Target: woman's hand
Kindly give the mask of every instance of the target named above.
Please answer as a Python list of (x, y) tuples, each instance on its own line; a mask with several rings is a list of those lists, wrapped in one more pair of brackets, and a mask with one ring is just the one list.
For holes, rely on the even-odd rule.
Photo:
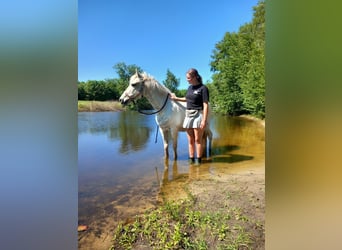
[(170, 99), (174, 100), (177, 99), (176, 95), (173, 93), (169, 93)]
[(207, 124), (208, 110), (208, 104), (207, 102), (203, 102), (203, 116), (200, 126), (201, 129), (204, 129), (205, 128)]
[(186, 98), (184, 97), (178, 97), (173, 93), (169, 93), (169, 96), (171, 100), (185, 102), (186, 100)]
[(200, 129), (204, 129), (206, 127), (206, 123), (208, 123), (204, 120), (202, 120), (200, 124)]

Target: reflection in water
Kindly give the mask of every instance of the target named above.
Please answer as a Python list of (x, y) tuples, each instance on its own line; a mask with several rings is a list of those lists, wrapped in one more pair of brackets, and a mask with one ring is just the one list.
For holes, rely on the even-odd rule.
[(213, 142), (213, 162), (219, 162), (234, 163), (247, 160), (251, 160), (256, 157), (258, 158), (264, 159), (264, 129), (257, 124), (256, 122), (237, 117), (219, 116), (218, 114), (212, 121), (213, 128), (215, 138)]
[(126, 112), (83, 112), (78, 115), (79, 132), (78, 136), (79, 166), (79, 224), (84, 224), (90, 226), (87, 231), (79, 235), (79, 249), (97, 249), (89, 245), (97, 237), (102, 241), (111, 238), (111, 231), (119, 221), (124, 221), (152, 207), (156, 206), (158, 201), (183, 198), (187, 195), (183, 188), (185, 183), (195, 179), (207, 178), (213, 175), (226, 173), (235, 168), (241, 168), (245, 162), (256, 164), (264, 161), (264, 130), (254, 122), (243, 119), (223, 116), (213, 116), (211, 122), (211, 128), (213, 132), (213, 140), (212, 155), (204, 160), (200, 167), (189, 165), (187, 161), (188, 155), (188, 143), (185, 133), (179, 133), (177, 161), (165, 161), (163, 157), (163, 147), (160, 133), (155, 144), (156, 124), (153, 116), (145, 116), (135, 112), (126, 111)]
[(126, 153), (132, 151), (136, 151), (146, 146), (147, 141), (149, 138), (152, 127), (146, 121), (145, 117), (137, 115), (135, 112), (131, 112), (127, 111), (128, 112), (83, 112), (79, 114), (79, 134), (86, 133), (94, 135), (99, 135), (103, 134), (107, 135), (110, 140), (114, 141), (119, 140), (121, 143), (119, 150), (120, 153)]
[[(175, 200), (185, 198), (187, 194), (183, 188), (183, 184), (189, 179), (189, 171), (188, 167), (183, 169), (179, 166), (177, 161), (173, 161), (170, 163), (167, 159), (164, 163), (164, 167), (163, 171), (162, 178), (159, 182), (160, 188), (157, 198), (158, 202), (163, 202), (166, 200)], [(158, 171), (158, 169), (155, 170)]]
[(137, 120), (137, 115), (132, 112), (120, 112), (119, 122), (118, 127), (118, 133), (120, 137), (122, 144), (121, 143), (120, 153), (126, 153), (130, 151), (136, 151), (141, 149), (145, 146), (147, 141), (149, 138), (151, 128), (147, 126), (142, 118), (142, 116), (138, 117), (141, 118)]
[[(126, 112), (109, 112), (79, 113), (78, 124), (79, 128), (78, 143), (79, 187), (78, 204), (79, 224), (86, 224), (89, 229), (84, 233), (80, 235), (80, 249), (89, 243), (83, 243), (88, 236), (102, 237), (111, 231), (120, 220), (134, 216), (137, 212), (145, 210), (156, 205), (155, 196), (150, 195), (158, 192), (159, 186), (154, 175), (154, 167), (161, 165), (155, 157), (159, 152), (162, 156), (161, 139), (159, 144), (151, 143), (151, 134), (157, 130), (153, 116), (145, 116), (130, 111)], [(84, 248), (97, 249), (99, 248), (90, 246)]]

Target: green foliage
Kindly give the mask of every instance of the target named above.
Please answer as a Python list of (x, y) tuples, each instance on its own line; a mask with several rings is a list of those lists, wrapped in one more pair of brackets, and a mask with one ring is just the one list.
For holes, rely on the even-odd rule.
[(176, 96), (182, 97), (186, 95), (187, 89), (183, 89), (181, 90), (177, 90)]
[(175, 75), (168, 69), (167, 70), (166, 79), (163, 83), (171, 92), (176, 94), (177, 96), (178, 94), (178, 88), (180, 83), (180, 79), (177, 79)]
[(249, 249), (252, 242), (250, 234), (246, 229), (249, 219), (238, 209), (230, 209), (232, 210), (223, 209), (219, 211), (206, 211), (195, 209), (196, 205), (196, 200), (185, 200), (180, 203), (174, 202), (167, 202), (160, 207), (146, 212), (144, 215), (136, 217), (133, 223), (124, 225), (120, 223), (114, 232), (112, 249), (134, 249), (138, 245), (153, 249), (237, 249)]
[(127, 83), (127, 88), (130, 77), (137, 71), (140, 73), (144, 72), (143, 71), (140, 67), (134, 64), (130, 65), (127, 65), (123, 62), (121, 62), (114, 65), (113, 68), (119, 76), (119, 79), (121, 79)]
[(120, 94), (121, 95), (128, 86), (130, 77), (137, 71), (140, 73), (144, 72), (143, 71), (140, 67), (134, 64), (132, 65), (126, 65), (125, 63), (121, 62), (114, 65), (113, 68), (116, 72), (119, 77), (116, 82), (116, 88)]
[(86, 96), (87, 94), (85, 88), (85, 84), (87, 83), (83, 82), (78, 82), (78, 100), (86, 100)]
[(113, 100), (118, 99), (119, 93), (117, 89), (115, 84), (113, 84), (114, 79), (111, 79), (107, 80), (98, 81), (94, 80), (90, 80), (86, 82), (79, 82), (78, 85), (78, 100), (96, 100), (100, 101), (109, 100)]
[(213, 81), (209, 89), (211, 94), (211, 101), (215, 111), (222, 113), (233, 115), (237, 115), (245, 113), (254, 115), (263, 118), (265, 117), (265, 85), (264, 62), (265, 58), (264, 54), (265, 36), (265, 6), (264, 1), (260, 1), (254, 9), (254, 14), (252, 22), (241, 26), (237, 33), (226, 33), (222, 41), (218, 42), (215, 46), (212, 56), (211, 69), (213, 72)]

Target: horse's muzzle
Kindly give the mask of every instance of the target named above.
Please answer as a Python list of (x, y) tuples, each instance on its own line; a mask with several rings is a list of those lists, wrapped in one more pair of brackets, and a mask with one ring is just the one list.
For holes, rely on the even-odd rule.
[(122, 105), (127, 105), (129, 101), (129, 98), (120, 98), (119, 101)]

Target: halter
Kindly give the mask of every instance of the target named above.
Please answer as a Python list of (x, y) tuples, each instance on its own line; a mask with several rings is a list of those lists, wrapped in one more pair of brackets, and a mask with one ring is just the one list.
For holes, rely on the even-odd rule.
[[(138, 73), (137, 73), (140, 81), (135, 83), (135, 84), (140, 83), (140, 86), (138, 91), (137, 89), (138, 94), (133, 97), (133, 98), (129, 96), (126, 92), (125, 90), (124, 95), (124, 96), (129, 98), (127, 99), (130, 100), (135, 104), (135, 98), (139, 96), (140, 95), (143, 97), (144, 84), (146, 79), (145, 77), (143, 78), (140, 77)], [(137, 111), (142, 114), (147, 115), (151, 115), (156, 114), (162, 111), (166, 105), (167, 102), (169, 97), (169, 93), (168, 92), (164, 102), (162, 106), (159, 110), (150, 113), (146, 113), (141, 110), (138, 109)], [(158, 123), (157, 125), (156, 134), (155, 143), (157, 143), (157, 140), (159, 128)], [(131, 85), (134, 86), (134, 84)]]
[[(169, 97), (169, 94), (167, 94), (167, 95), (164, 102), (162, 106), (159, 110), (152, 112), (148, 113), (144, 112), (141, 110), (136, 110), (140, 113), (146, 115), (151, 115), (156, 114), (162, 111), (166, 105), (167, 102)], [(141, 79), (141, 85), (139, 90), (138, 91), (138, 92), (143, 98), (143, 91), (145, 79)], [(133, 103), (135, 104), (135, 102), (133, 99)]]

